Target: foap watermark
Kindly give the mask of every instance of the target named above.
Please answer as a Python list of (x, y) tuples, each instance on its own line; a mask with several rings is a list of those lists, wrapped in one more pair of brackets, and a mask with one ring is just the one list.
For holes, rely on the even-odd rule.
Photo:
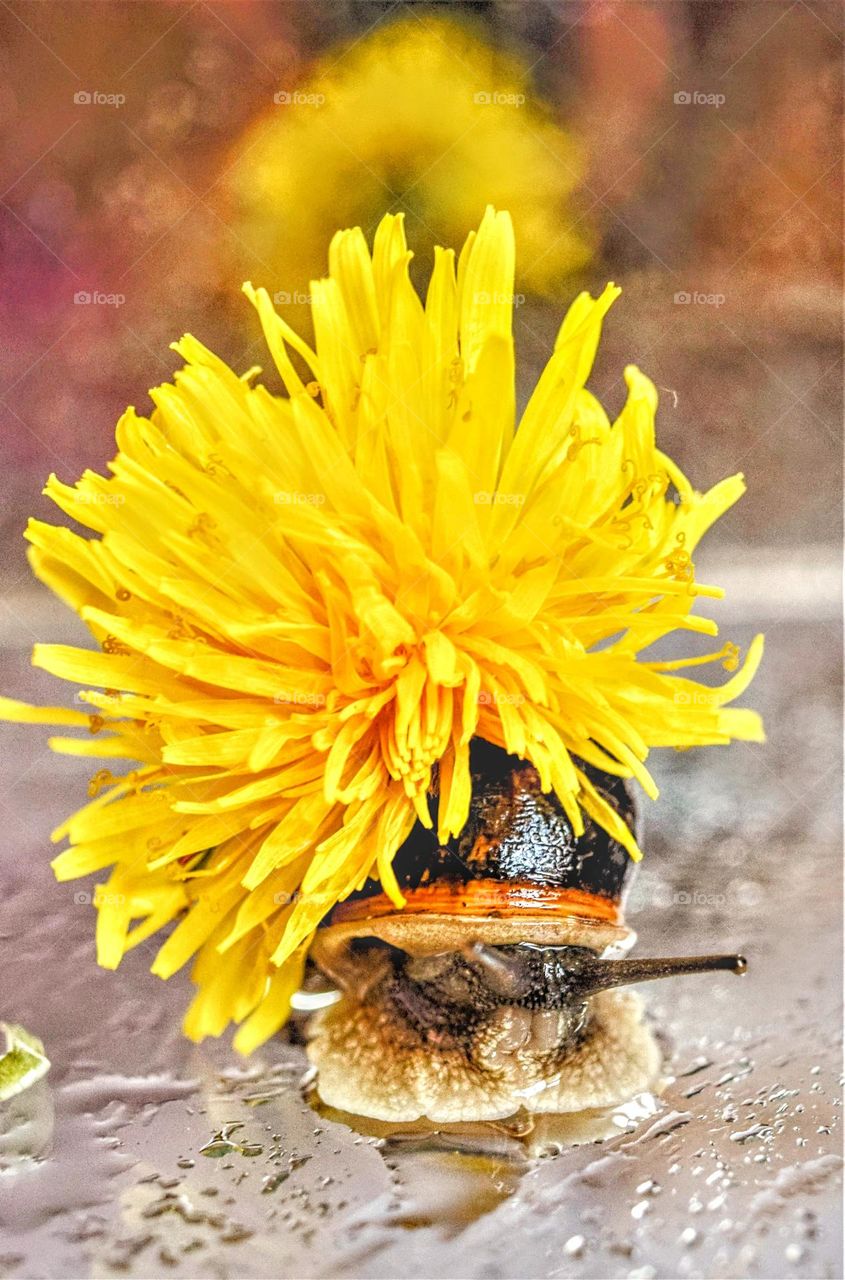
[(503, 292), (476, 291), (473, 295), (473, 300), (476, 305), (511, 305), (515, 307), (519, 307), (525, 303), (525, 295), (521, 294), (514, 294)]
[(476, 505), (505, 506), (522, 506), (525, 501), (525, 495), (520, 493), (497, 491), (476, 491), (473, 496), (473, 500)]
[(697, 305), (712, 306), (718, 308), (724, 305), (726, 301), (726, 295), (719, 293), (708, 293), (697, 291), (689, 291), (683, 290), (675, 293), (673, 299), (674, 305)]
[(91, 291), (81, 290), (74, 293), (73, 300), (74, 305), (82, 305), (122, 307), (126, 301), (125, 295), (121, 293), (108, 293), (96, 290)]
[(289, 906), (301, 902), (305, 902), (322, 907), (326, 911), (330, 910), (336, 903), (336, 897), (328, 893), (315, 893), (305, 894), (299, 889), (292, 892), (280, 891), (273, 895), (273, 903), (278, 906)]
[(126, 895), (97, 888), (93, 894), (87, 891), (76, 891), (73, 900), (75, 905), (94, 905), (98, 907), (123, 905), (126, 901)]
[(309, 493), (305, 492), (280, 490), (274, 493), (273, 500), (276, 505), (293, 506), (323, 506), (326, 501), (326, 495), (322, 493)]
[(273, 294), (273, 301), (275, 305), (306, 305), (310, 306), (313, 300), (313, 294), (296, 290), (292, 292), (284, 291), (279, 291)]
[(79, 90), (73, 94), (73, 103), (78, 106), (83, 105), (106, 106), (117, 108), (124, 106), (126, 102), (126, 96), (121, 93), (108, 93), (100, 91), (91, 91)]
[(290, 91), (286, 90), (280, 90), (273, 94), (273, 100), (276, 105), (295, 106), (305, 106), (315, 108), (319, 108), (323, 106), (326, 100), (324, 94), (297, 90)]
[(696, 90), (692, 91), (680, 90), (674, 93), (673, 100), (676, 105), (704, 106), (719, 109), (725, 104), (726, 98), (725, 94), (707, 92)]
[(121, 494), (95, 491), (96, 492), (86, 492), (76, 493), (74, 497), (75, 502), (95, 506), (107, 506), (109, 505), (120, 506), (124, 504), (126, 500), (125, 496)]
[(113, 692), (104, 693), (97, 691), (97, 704), (92, 703), (90, 696), (91, 690), (79, 690), (72, 695), (71, 700), (80, 705), (86, 710), (95, 713), (114, 707), (120, 707), (124, 697), (123, 693)]
[(678, 507), (687, 507), (697, 509), (709, 507), (723, 507), (723, 500), (720, 494), (700, 493), (694, 491), (687, 494), (676, 492), (670, 500)]
[(325, 706), (326, 700), (325, 695), (318, 693), (299, 690), (281, 690), (274, 695), (273, 702), (278, 705), (287, 705), (317, 707)]
[(494, 691), (482, 690), (477, 695), (477, 704), (481, 706), (507, 705), (516, 706), (523, 705), (526, 700), (524, 695), (518, 692), (512, 693), (498, 690)]
[(494, 90), (488, 91), (478, 91), (473, 94), (473, 102), (477, 105), (487, 105), (520, 107), (524, 105), (527, 97), (522, 93)]
[(698, 890), (690, 891), (677, 891), (673, 893), (672, 898), (673, 905), (677, 906), (708, 907), (722, 907), (727, 905), (728, 895)]
[(702, 689), (686, 690), (680, 689), (675, 691), (673, 698), (676, 705), (683, 706), (719, 706), (719, 694), (717, 690), (709, 691)]

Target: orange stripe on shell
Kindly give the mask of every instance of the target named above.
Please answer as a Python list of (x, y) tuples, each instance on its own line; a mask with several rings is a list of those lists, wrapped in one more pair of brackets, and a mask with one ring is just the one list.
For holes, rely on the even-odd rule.
[[(539, 885), (526, 882), (479, 879), (465, 883), (435, 883), (408, 890), (405, 894), (406, 902), (401, 914), (435, 913), (472, 917), (508, 917), (527, 912), (534, 916), (574, 917), (623, 925), (623, 914), (620, 904), (608, 898), (576, 889)], [(397, 908), (386, 894), (379, 894), (372, 897), (346, 900), (335, 907), (331, 919), (332, 924), (368, 919), (397, 913)]]

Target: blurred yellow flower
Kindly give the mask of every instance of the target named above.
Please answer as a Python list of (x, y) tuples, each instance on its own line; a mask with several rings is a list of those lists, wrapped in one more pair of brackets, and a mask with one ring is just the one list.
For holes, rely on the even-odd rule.
[(555, 123), (548, 108), (536, 94), (524, 64), (484, 43), (459, 23), (445, 18), (413, 15), (388, 24), (356, 42), (330, 50), (297, 88), (276, 92), (276, 103), (242, 141), (228, 183), (234, 204), (232, 219), (241, 247), (253, 254), (278, 305), (307, 303), (309, 281), (323, 272), (325, 246), (338, 225), (360, 225), (370, 235), (386, 208), (405, 211), (409, 244), (427, 270), (434, 244), (460, 244), (477, 221), (479, 198), (510, 211), (521, 249), (516, 288), (542, 294), (552, 293), (590, 258), (591, 227), (573, 212), (571, 196), (584, 168), (575, 141)]
[[(722, 593), (696, 583), (692, 554), (701, 535), (744, 491), (739, 475), (700, 495), (654, 442), (655, 387), (636, 367), (627, 368), (628, 400), (614, 424), (585, 386), (615, 289), (576, 298), (516, 430), (512, 325), (515, 242), (509, 215), (489, 210), (459, 256), (439, 248), (424, 304), (411, 285), (402, 216), (383, 218), (370, 253), (360, 228), (336, 234), (329, 249), (329, 277), (313, 283), (314, 351), (277, 315), (266, 292), (246, 286), (288, 395), (277, 398), (187, 336), (175, 346), (186, 362), (172, 384), (155, 388), (150, 419), (129, 409), (120, 421), (109, 478), (88, 472), (72, 487), (51, 476), (45, 492), (95, 538), (33, 520), (28, 528), (34, 570), (90, 627), (97, 649), (37, 644), (33, 663), (78, 685), (90, 712), (0, 701), (5, 718), (82, 728), (85, 734), (51, 739), (54, 751), (139, 764), (120, 776), (103, 767), (90, 780), (90, 803), (53, 834), (72, 844), (52, 865), (61, 879), (112, 869), (96, 893), (98, 961), (114, 968), (127, 950), (173, 923), (152, 970), (167, 978), (195, 956), (193, 978), (200, 988), (184, 1024), (195, 1039), (242, 1022), (235, 1044), (246, 1052), (275, 1032), (287, 1016), (313, 932), (329, 909), (375, 875), (399, 908), (403, 903), (391, 862), (417, 820), (430, 827), (433, 770), (438, 776), (438, 838), (444, 843), (466, 823), (471, 793), (468, 744), (476, 735), (532, 762), (581, 835), (585, 811), (639, 857), (633, 834), (591, 783), (585, 764), (637, 779), (651, 797), (657, 791), (644, 763), (651, 748), (761, 739), (758, 715), (726, 706), (745, 690), (761, 657), (762, 639), (754, 641), (741, 668), (731, 644), (703, 658), (641, 660), (641, 652), (674, 630), (716, 635), (716, 624), (691, 612), (697, 599)], [(720, 662), (734, 673), (720, 688), (707, 687), (677, 673), (703, 662)]]

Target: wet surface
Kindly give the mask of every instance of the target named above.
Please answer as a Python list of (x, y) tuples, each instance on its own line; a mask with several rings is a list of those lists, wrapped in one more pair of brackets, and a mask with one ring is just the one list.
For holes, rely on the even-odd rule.
[[(304, 1050), (278, 1040), (246, 1065), (222, 1042), (191, 1046), (178, 1033), (189, 980), (158, 981), (147, 973), (155, 945), (143, 944), (114, 975), (95, 969), (90, 882), (56, 885), (49, 870), (47, 833), (84, 792), (85, 763), (49, 756), (39, 730), (7, 727), (1, 765), (3, 1015), (42, 1037), (53, 1065), (47, 1078), (18, 1100), (25, 1113), (0, 1128), (0, 1277), (206, 1276), (510, 1277), (841, 1276), (839, 1204), (841, 1129), (838, 1033), (840, 998), (839, 717), (832, 691), (839, 653), (836, 623), (799, 621), (785, 604), (766, 620), (768, 655), (754, 698), (768, 719), (769, 744), (663, 756), (658, 771), (663, 798), (647, 815), (646, 859), (628, 905), (642, 955), (737, 949), (749, 956), (749, 972), (741, 981), (728, 974), (679, 979), (642, 989), (666, 1053), (664, 1088), (610, 1114), (435, 1133), (364, 1124), (311, 1105), (302, 1086)], [(53, 683), (28, 667), (29, 632), (18, 613), (8, 626), (0, 676), (4, 686), (47, 701)], [(72, 639), (72, 623), (33, 598), (53, 639)], [(753, 629), (739, 618), (730, 633), (746, 643)]]

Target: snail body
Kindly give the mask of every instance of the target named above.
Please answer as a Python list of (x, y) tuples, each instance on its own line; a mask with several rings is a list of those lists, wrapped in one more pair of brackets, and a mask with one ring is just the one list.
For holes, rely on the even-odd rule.
[[(406, 904), (398, 911), (375, 880), (335, 907), (316, 936), (311, 958), (341, 988), (343, 998), (311, 1019), (309, 1056), (318, 1069), (318, 1093), (332, 1107), (388, 1121), (474, 1121), (504, 1118), (518, 1111), (563, 1112), (614, 1105), (655, 1084), (661, 1060), (638, 995), (623, 988), (631, 983), (669, 974), (740, 966), (737, 956), (705, 957), (676, 960), (640, 960), (625, 958), (636, 937), (624, 922), (624, 898), (636, 868), (623, 847), (602, 828), (586, 819), (583, 835), (577, 836), (556, 796), (544, 793), (535, 767), (477, 739), (471, 744), (472, 794), (469, 819), (461, 834), (444, 846), (418, 822), (393, 864)], [(637, 823), (633, 801), (625, 780), (592, 771), (593, 785), (628, 825)]]

